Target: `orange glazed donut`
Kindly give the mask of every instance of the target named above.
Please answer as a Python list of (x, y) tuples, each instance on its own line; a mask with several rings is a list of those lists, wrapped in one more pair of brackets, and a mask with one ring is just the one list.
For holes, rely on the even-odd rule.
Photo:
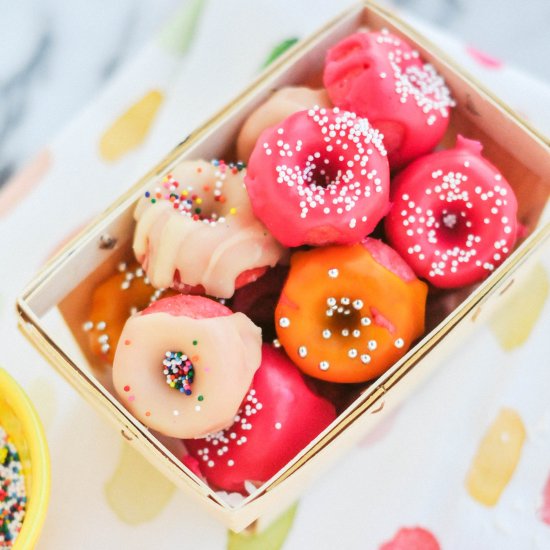
[(94, 291), (91, 301), (91, 306), (88, 320), (83, 324), (83, 329), (88, 335), (90, 349), (94, 355), (112, 365), (116, 346), (125, 323), (129, 317), (146, 308), (160, 298), (172, 296), (175, 292), (169, 289), (156, 289), (152, 287), (142, 268), (135, 262), (129, 265), (125, 262), (121, 262), (118, 266), (118, 272), (112, 275), (100, 284)]
[(350, 246), (334, 246), (295, 253), (291, 260), (291, 269), (275, 312), (276, 329), (279, 341), (295, 364), (306, 374), (330, 382), (355, 383), (369, 380), (380, 375), (399, 359), (423, 332), (427, 291), (427, 285), (416, 278), (412, 270), (393, 249), (378, 240), (367, 238), (363, 242)]

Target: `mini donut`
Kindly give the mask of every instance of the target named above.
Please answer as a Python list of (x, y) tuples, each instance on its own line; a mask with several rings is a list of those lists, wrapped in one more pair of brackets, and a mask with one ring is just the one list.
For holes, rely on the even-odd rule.
[(114, 274), (101, 283), (94, 291), (92, 296), (89, 317), (83, 326), (83, 330), (88, 333), (89, 347), (92, 353), (100, 359), (112, 365), (116, 346), (125, 323), (130, 316), (142, 310), (160, 298), (173, 295), (174, 291), (167, 289), (155, 289), (151, 284), (140, 265), (135, 262), (129, 265), (125, 262), (121, 262), (118, 266), (118, 272)]
[(296, 112), (317, 106), (322, 107), (332, 107), (325, 89), (316, 90), (305, 87), (284, 87), (276, 91), (247, 118), (240, 131), (237, 141), (237, 159), (248, 160), (261, 133), (267, 128), (278, 124), (290, 115)]
[(517, 237), (517, 200), (511, 187), (498, 170), (481, 156), (482, 146), (479, 142), (458, 136), (455, 148), (430, 154), (417, 160), (394, 179), (392, 190), (393, 206), (385, 221), (385, 229), (389, 242), (407, 261), (418, 276), (441, 288), (456, 288), (477, 282), (488, 276), (511, 252)]
[(427, 285), (418, 279), (410, 268), (393, 249), (378, 240), (367, 238), (363, 242), (350, 246), (335, 246), (294, 253), (291, 259), (291, 269), (275, 312), (275, 319), (278, 339), (292, 361), (306, 374), (330, 382), (351, 383), (364, 382), (380, 375), (405, 354), (415, 339), (423, 334)]
[(379, 132), (371, 127), (366, 119), (359, 118), (353, 113), (316, 107), (306, 111), (301, 111), (286, 118), (282, 123), (263, 132), (251, 156), (245, 181), (254, 212), (281, 244), (292, 247), (306, 244), (318, 246), (334, 243), (355, 243), (372, 231), (389, 209), (389, 169), (385, 151)]
[(390, 167), (396, 168), (421, 155), (429, 152), (440, 142), (448, 126), (450, 110), (455, 104), (443, 79), (430, 64), (424, 63), (417, 52), (403, 39), (383, 30), (379, 32), (358, 32), (344, 39), (328, 51), (323, 77), (324, 84), (334, 105), (366, 117), (384, 136), (384, 144), (388, 152)]
[(115, 389), (123, 404), (142, 423), (166, 436), (181, 438), (199, 437), (225, 428), (232, 424), (235, 414), (248, 390), (261, 359), (261, 331), (243, 313), (233, 313), (224, 305), (204, 297), (188, 295), (178, 295), (159, 300), (126, 322), (114, 357), (113, 380)]
[(254, 280), (269, 266), (276, 265), (284, 250), (253, 215), (243, 181), (245, 170), (242, 163), (228, 164), (220, 160), (209, 161), (183, 161), (167, 176), (158, 187), (148, 190), (138, 203), (135, 213), (136, 224), (133, 246), (136, 257), (143, 266), (152, 284), (157, 288), (167, 288), (173, 286), (185, 291), (198, 287), (207, 294), (222, 298), (231, 297), (237, 285)]
[(227, 429), (202, 439), (186, 440), (185, 445), (191, 457), (196, 459), (201, 473), (213, 487), (230, 492), (246, 493), (245, 482), (258, 486), (271, 478), (336, 418), (335, 408), (330, 402), (314, 393), (301, 374), (281, 350), (275, 349), (272, 345), (264, 344), (262, 348), (262, 363), (254, 377), (252, 385), (235, 418), (234, 424)]

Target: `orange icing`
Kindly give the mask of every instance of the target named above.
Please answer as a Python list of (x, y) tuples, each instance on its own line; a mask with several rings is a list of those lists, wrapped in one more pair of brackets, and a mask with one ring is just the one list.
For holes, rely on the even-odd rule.
[[(122, 262), (119, 267), (119, 272), (111, 276), (99, 285), (95, 290), (92, 297), (89, 319), (84, 328), (88, 334), (90, 348), (93, 354), (112, 365), (116, 346), (125, 323), (131, 315), (142, 310), (159, 298), (174, 295), (174, 291), (155, 290), (144, 275), (143, 271), (136, 262), (129, 266)], [(129, 346), (129, 341), (125, 340), (124, 344)]]
[(327, 381), (352, 383), (365, 381), (380, 375), (406, 352), (413, 341), (423, 333), (427, 285), (415, 278), (408, 282), (376, 261), (368, 250), (361, 244), (350, 246), (335, 246), (294, 253), (291, 262), (291, 270), (275, 313), (276, 328), (279, 340), (289, 356), (301, 370), (307, 374)]

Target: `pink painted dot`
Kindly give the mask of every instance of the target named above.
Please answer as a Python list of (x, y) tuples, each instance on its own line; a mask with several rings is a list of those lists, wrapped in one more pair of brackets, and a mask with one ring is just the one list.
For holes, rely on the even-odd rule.
[(541, 519), (545, 524), (550, 525), (550, 475), (549, 475), (545, 484), (542, 497), (543, 502), (539, 513)]
[(124, 345), (129, 346), (131, 344), (131, 340), (127, 339), (124, 340)]
[(135, 396), (133, 395), (131, 395), (128, 397), (128, 401), (133, 402), (135, 400)]
[(476, 61), (481, 65), (489, 69), (494, 69), (494, 70), (502, 68), (503, 62), (496, 58), (490, 55), (471, 46), (468, 46), (466, 49), (467, 53)]
[(379, 550), (441, 550), (438, 542), (434, 535), (427, 530), (421, 527), (416, 527), (410, 528), (404, 527), (399, 530), (391, 541), (386, 542), (380, 546)]

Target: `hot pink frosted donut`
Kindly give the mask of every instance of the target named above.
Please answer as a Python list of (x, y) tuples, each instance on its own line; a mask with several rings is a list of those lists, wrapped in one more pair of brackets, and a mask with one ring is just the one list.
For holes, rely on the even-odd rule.
[(228, 491), (245, 493), (245, 481), (251, 481), (257, 486), (272, 477), (325, 428), (336, 418), (335, 406), (314, 392), (301, 374), (283, 352), (265, 344), (262, 348), (262, 363), (254, 378), (252, 386), (238, 413), (232, 426), (225, 430), (202, 439), (186, 440), (185, 444), (191, 456), (197, 460), (200, 471), (214, 487)]
[(243, 182), (245, 170), (242, 164), (227, 164), (220, 160), (210, 161), (183, 161), (156, 187), (148, 190), (138, 203), (135, 212), (136, 225), (133, 246), (136, 257), (143, 265), (150, 281), (157, 288), (167, 288), (171, 286), (184, 291), (197, 290), (213, 296), (224, 298), (231, 297), (238, 286), (255, 279), (269, 266), (274, 266), (283, 253), (283, 249), (254, 215)]
[(290, 116), (277, 126), (265, 130), (259, 139), (250, 159), (245, 182), (255, 214), (268, 228), (279, 242), (287, 246), (311, 245), (344, 244), (357, 242), (372, 231), (389, 208), (389, 168), (380, 134), (367, 121), (350, 112), (316, 107)]
[(242, 160), (248, 160), (261, 133), (267, 128), (278, 124), (290, 115), (296, 112), (317, 106), (322, 107), (332, 107), (325, 89), (316, 90), (305, 87), (284, 87), (276, 91), (248, 117), (240, 131), (237, 141), (237, 157)]
[(167, 436), (182, 438), (200, 437), (227, 427), (232, 424), (235, 415), (250, 385), (261, 358), (261, 331), (243, 313), (235, 313), (219, 303), (204, 297), (180, 295), (160, 300), (128, 320), (122, 332), (115, 355), (113, 369), (114, 387), (122, 402), (135, 417), (149, 427)]
[(443, 137), (449, 122), (449, 109), (455, 104), (443, 79), (430, 64), (426, 64), (419, 58), (419, 53), (401, 38), (383, 30), (379, 32), (358, 32), (344, 39), (328, 51), (323, 78), (325, 86), (333, 103), (342, 108), (367, 117), (373, 126), (382, 132), (391, 168), (396, 168), (413, 159), (432, 150)]
[(478, 142), (458, 136), (455, 148), (431, 154), (418, 159), (397, 176), (392, 183), (392, 208), (385, 221), (385, 229), (391, 245), (403, 256), (418, 275), (427, 279), (435, 286), (443, 288), (454, 288), (480, 281), (490, 274), (511, 252), (517, 237), (517, 203), (513, 190), (497, 169), (481, 156), (482, 145)]

